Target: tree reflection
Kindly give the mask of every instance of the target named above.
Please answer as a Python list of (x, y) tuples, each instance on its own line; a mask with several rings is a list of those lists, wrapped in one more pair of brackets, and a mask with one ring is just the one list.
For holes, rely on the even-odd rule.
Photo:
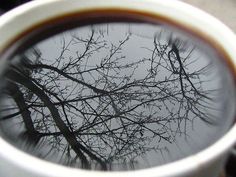
[(124, 54), (127, 46), (135, 43), (128, 43), (137, 37), (145, 39), (135, 32), (127, 30), (121, 39), (110, 40), (111, 33), (105, 27), (87, 26), (87, 33), (82, 35), (78, 32), (68, 33), (60, 36), (61, 42), (60, 55), (56, 58), (44, 58), (46, 50), (40, 49), (40, 45), (36, 45), (23, 53), (19, 54), (20, 60), (17, 64), (13, 61), (6, 75), (6, 93), (8, 102), (1, 111), (4, 116), (1, 119), (1, 124), (14, 119), (17, 123), (23, 124), (24, 128), (20, 133), (20, 138), (25, 140), (31, 146), (40, 148), (47, 146), (39, 157), (44, 158), (51, 153), (57, 153), (66, 165), (89, 169), (112, 170), (115, 165), (122, 164), (130, 166), (120, 168), (137, 168), (138, 159), (151, 151), (158, 152), (162, 150), (162, 143), (170, 144), (175, 142), (177, 136), (183, 135), (188, 137), (188, 127), (196, 118), (208, 124), (214, 124), (215, 117), (213, 111), (214, 94), (218, 91), (210, 90), (203, 85), (208, 82), (206, 75), (211, 69), (210, 61), (196, 68), (197, 59), (201, 56), (194, 45), (178, 37), (164, 34), (164, 30), (160, 31), (150, 38), (148, 46), (139, 46), (143, 52), (143, 56), (133, 55), (132, 59)]

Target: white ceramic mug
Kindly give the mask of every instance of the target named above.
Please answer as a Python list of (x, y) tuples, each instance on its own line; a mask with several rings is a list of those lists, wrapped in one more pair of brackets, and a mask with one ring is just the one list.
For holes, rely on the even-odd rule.
[[(96, 0), (49, 0), (45, 1), (37, 0), (19, 7), (5, 14), (0, 17), (0, 54), (13, 41), (21, 34), (43, 22), (56, 17), (81, 11), (104, 9), (123, 9), (130, 10), (142, 13), (146, 13), (158, 18), (163, 17), (183, 27), (197, 32), (205, 36), (223, 49), (232, 60), (232, 68), (236, 71), (236, 38), (233, 32), (218, 20), (198, 9), (178, 1), (148, 0)], [(0, 177), (65, 177), (67, 176), (76, 177), (80, 176), (89, 177), (128, 177), (132, 176), (139, 177), (169, 177), (173, 176), (178, 177), (215, 177), (219, 175), (225, 162), (228, 153), (236, 139), (236, 126), (233, 126), (225, 135), (212, 145), (198, 153), (176, 161), (160, 166), (134, 171), (109, 172), (95, 171), (89, 171), (78, 169), (74, 169), (54, 164), (44, 161), (22, 152), (0, 138)], [(0, 60), (0, 69), (3, 70), (6, 61)]]

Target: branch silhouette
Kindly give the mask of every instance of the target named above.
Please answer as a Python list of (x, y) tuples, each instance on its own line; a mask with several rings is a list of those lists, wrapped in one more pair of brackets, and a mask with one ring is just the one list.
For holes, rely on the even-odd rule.
[[(165, 148), (162, 144), (174, 144), (177, 136), (184, 134), (187, 138), (188, 134), (186, 124), (197, 118), (208, 124), (214, 125), (214, 115), (210, 113), (214, 108), (210, 106), (213, 100), (208, 90), (203, 87), (204, 79), (201, 79), (201, 75), (209, 66), (204, 66), (198, 70), (189, 72), (189, 66), (192, 62), (191, 55), (195, 52), (194, 47), (182, 50), (181, 43), (174, 42), (170, 43), (167, 39), (163, 41), (162, 32), (150, 39), (150, 46), (141, 47), (144, 56), (131, 57), (124, 54), (133, 39), (140, 36), (130, 32), (115, 41), (110, 40), (106, 30), (91, 26), (87, 35), (81, 35), (77, 33), (71, 33), (66, 37), (61, 37), (61, 45), (58, 56), (54, 59), (44, 58), (44, 51), (37, 45), (20, 55), (21, 59), (18, 65), (13, 62), (6, 74), (7, 82), (7, 95), (14, 100), (14, 104), (3, 109), (4, 115), (1, 119), (0, 123), (13, 119), (22, 120), (25, 128), (25, 134), (34, 142), (35, 146), (40, 143), (51, 148), (45, 149), (49, 153), (54, 150), (63, 158), (68, 160), (65, 165), (76, 166), (87, 169), (111, 170), (114, 165), (128, 163), (133, 169), (139, 158), (151, 151), (160, 152)], [(10, 113), (6, 114), (9, 109)]]

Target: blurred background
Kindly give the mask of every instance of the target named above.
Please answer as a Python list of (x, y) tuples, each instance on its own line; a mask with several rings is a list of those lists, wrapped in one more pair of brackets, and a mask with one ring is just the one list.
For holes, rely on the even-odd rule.
[[(182, 1), (197, 7), (211, 14), (222, 21), (224, 23), (228, 26), (235, 32), (236, 32), (236, 0), (223, 0), (225, 1), (219, 0), (182, 0)], [(236, 177), (236, 151), (235, 149), (233, 153), (233, 150), (232, 153), (229, 158), (225, 168), (221, 175), (223, 175), (220, 177)], [(6, 12), (15, 7), (27, 2), (32, 1), (30, 0), (0, 0), (0, 15)]]
[(235, 32), (236, 32), (236, 0), (223, 0), (225, 1), (219, 0), (181, 0), (184, 2), (188, 3), (201, 9), (207, 12), (216, 17), (226, 24), (228, 26)]

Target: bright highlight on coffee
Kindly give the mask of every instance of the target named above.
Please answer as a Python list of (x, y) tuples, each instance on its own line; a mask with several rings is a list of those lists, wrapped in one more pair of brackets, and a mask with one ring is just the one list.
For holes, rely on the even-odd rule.
[(134, 170), (152, 167), (168, 163), (196, 153), (211, 145), (226, 133), (233, 121), (230, 115), (235, 106), (233, 74), (227, 63), (227, 59), (221, 51), (210, 45), (210, 41), (203, 37), (196, 36), (164, 20), (151, 22), (144, 17), (136, 21), (136, 16), (124, 17), (120, 12), (119, 18), (111, 16), (91, 17), (90, 22), (84, 18), (64, 26), (62, 31), (59, 25), (38, 28), (40, 32), (31, 31), (29, 36), (25, 35), (17, 42), (22, 43), (20, 49), (14, 50), (8, 55), (9, 65), (2, 78), (1, 99), (0, 122), (1, 136), (14, 146), (36, 157), (67, 166), (86, 169), (112, 171)]

